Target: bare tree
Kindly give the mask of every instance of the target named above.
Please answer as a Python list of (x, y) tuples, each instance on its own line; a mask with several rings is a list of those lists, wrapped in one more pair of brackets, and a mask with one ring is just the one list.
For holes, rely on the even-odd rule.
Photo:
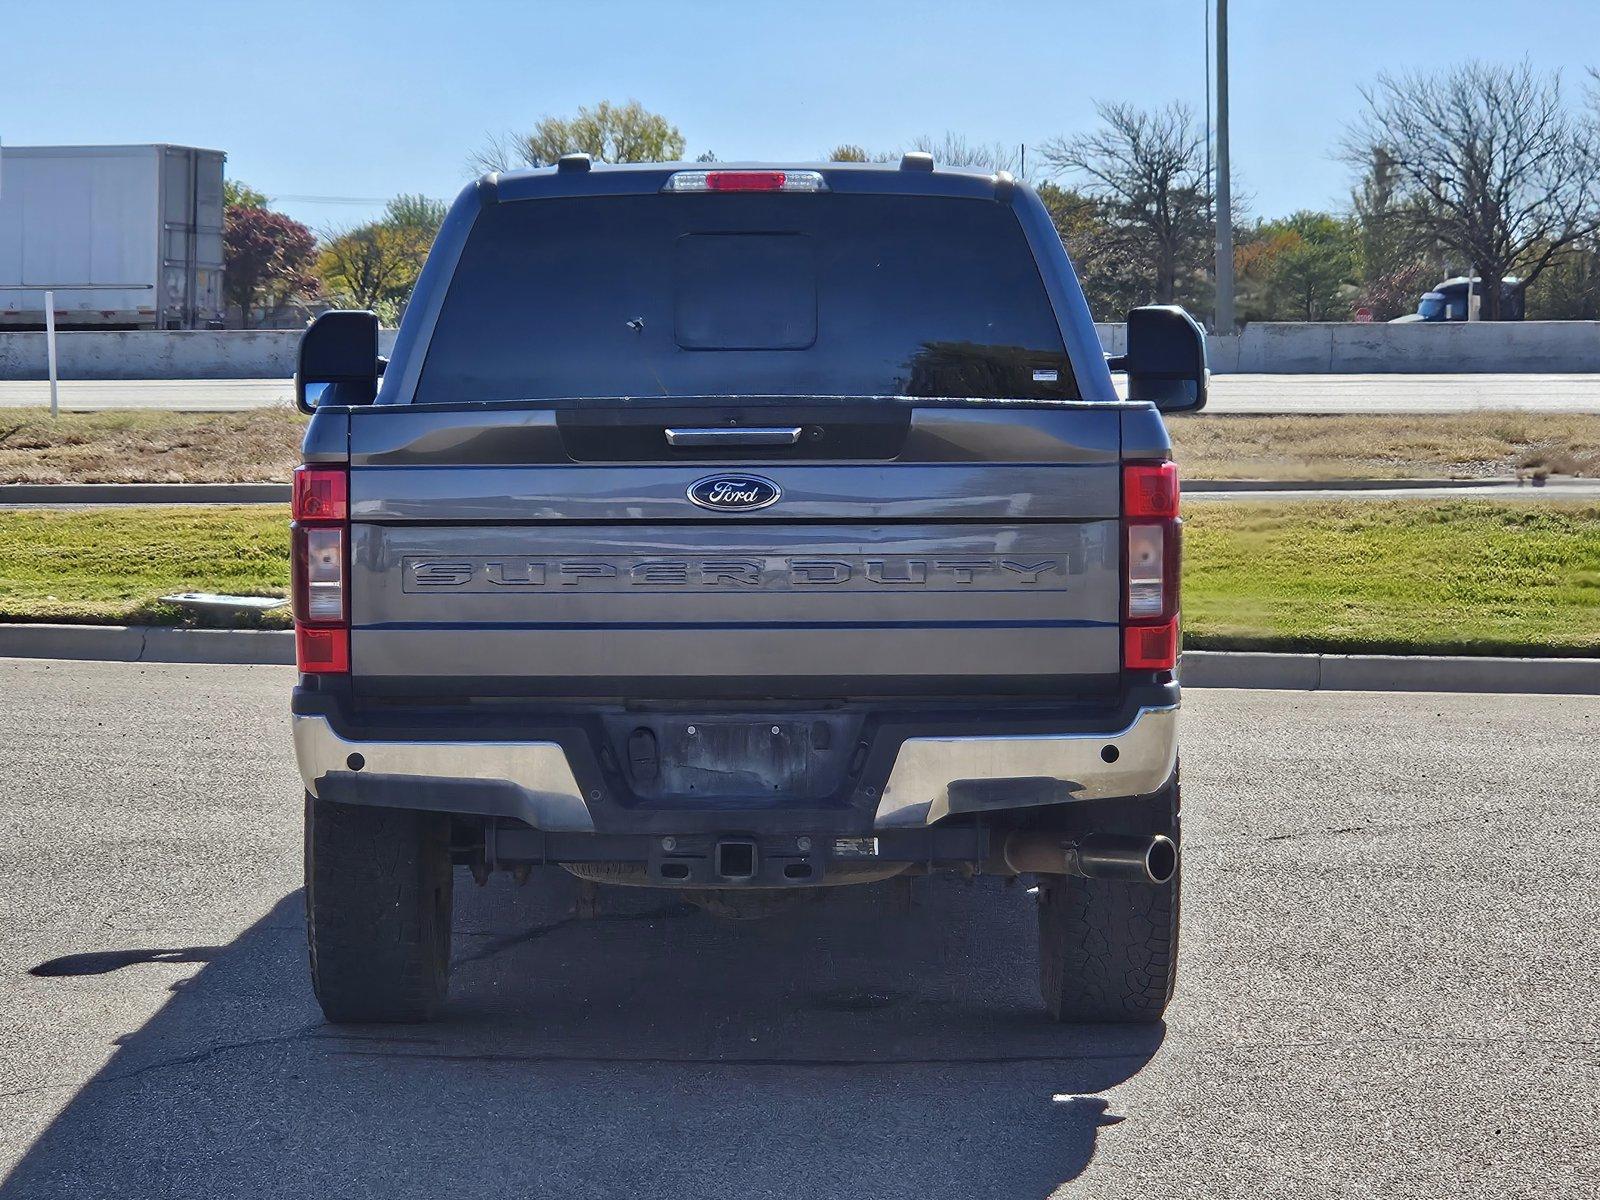
[(1158, 110), (1142, 110), (1131, 105), (1106, 103), (1095, 106), (1102, 124), (1095, 132), (1047, 141), (1041, 148), (1041, 157), (1055, 174), (1076, 176), (1083, 192), (1101, 205), (1112, 247), (1132, 263), (1147, 264), (1152, 300), (1170, 304), (1188, 291), (1195, 300), (1206, 270), (1212, 239), (1211, 201), (1206, 178), (1203, 135), (1186, 105), (1174, 104)]
[(1500, 317), (1503, 280), (1514, 274), (1531, 284), (1565, 249), (1600, 228), (1600, 151), (1593, 127), (1574, 116), (1563, 102), (1560, 74), (1539, 74), (1525, 61), (1509, 69), (1475, 61), (1439, 74), (1382, 75), (1362, 93), (1367, 109), (1347, 133), (1342, 152), (1348, 161), (1364, 166), (1383, 154), (1395, 174), (1403, 201), (1396, 216), (1416, 241), (1433, 243), (1465, 261), (1482, 281), (1482, 314), (1491, 321)]
[(930, 154), (938, 165), (950, 167), (974, 167), (994, 173), (1006, 171), (1014, 174), (1018, 172), (1020, 154), (1017, 146), (1008, 147), (1002, 143), (982, 144), (970, 142), (965, 136), (948, 130), (939, 138), (923, 135), (913, 139), (908, 148), (912, 151)]

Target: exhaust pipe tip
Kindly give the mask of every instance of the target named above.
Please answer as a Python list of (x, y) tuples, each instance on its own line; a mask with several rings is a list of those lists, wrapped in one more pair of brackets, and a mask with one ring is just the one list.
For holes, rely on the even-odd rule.
[(1178, 853), (1176, 843), (1163, 835), (1155, 835), (1150, 839), (1150, 843), (1144, 857), (1144, 867), (1147, 880), (1151, 883), (1159, 885), (1169, 882), (1177, 873)]
[(1091, 834), (1064, 841), (1059, 836), (1019, 833), (1007, 839), (1003, 853), (1004, 864), (1013, 873), (1064, 874), (1085, 878), (1161, 885), (1170, 882), (1177, 874), (1179, 862), (1178, 847), (1172, 839), (1162, 835)]
[(1159, 885), (1169, 882), (1177, 872), (1178, 852), (1174, 841), (1162, 835), (1130, 836), (1129, 835), (1088, 835), (1078, 845), (1075, 852), (1077, 873), (1087, 878), (1135, 882)]

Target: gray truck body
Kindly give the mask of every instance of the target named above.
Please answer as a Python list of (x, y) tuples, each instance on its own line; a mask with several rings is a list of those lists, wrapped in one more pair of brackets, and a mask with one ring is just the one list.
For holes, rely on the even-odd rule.
[[(1081, 292), (1037, 196), (989, 177), (854, 166), (823, 171), (839, 197), (921, 197), (1001, 213), (1026, 242), (1061, 367), (1032, 369), (1042, 391), (1014, 396), (744, 394), (738, 364), (768, 359), (685, 352), (695, 313), (657, 316), (646, 299), (616, 301), (616, 355), (667, 342), (650, 362), (664, 392), (722, 366), (731, 385), (722, 393), (451, 400), (489, 376), (471, 363), (438, 381), (450, 330), (446, 294), (473, 270), (472, 227), (578, 197), (646, 197), (656, 205), (672, 167), (535, 172), (484, 182), (457, 201), (419, 284), (375, 404), (319, 408), (306, 435), (305, 462), (349, 470), (348, 674), (303, 677), (294, 699), (297, 753), (308, 792), (334, 802), (447, 812), (481, 830), (486, 860), (607, 864), (635, 883), (682, 887), (805, 886), (859, 879), (863, 860), (888, 873), (911, 864), (983, 866), (1004, 831), (1059, 819), (1104, 829), (1110, 804), (1129, 802), (1113, 827), (1163, 832), (1134, 802), (1169, 787), (1177, 766), (1175, 674), (1123, 669), (1123, 464), (1169, 459), (1168, 435), (1151, 403), (1117, 401)], [(718, 476), (754, 477), (776, 495), (749, 512), (703, 508), (695, 489)], [(726, 838), (754, 842), (756, 870), (721, 873), (715, 847)], [(794, 433), (784, 445), (720, 445), (710, 431)], [(738, 229), (765, 238), (775, 209)], [(760, 212), (733, 196), (722, 213)], [(613, 305), (605, 290), (577, 303)]]

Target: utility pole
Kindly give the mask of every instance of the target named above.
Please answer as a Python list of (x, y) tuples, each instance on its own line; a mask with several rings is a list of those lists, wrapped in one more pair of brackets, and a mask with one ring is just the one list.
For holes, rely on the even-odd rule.
[(1227, 14), (1227, 0), (1217, 0), (1217, 23), (1216, 46), (1217, 68), (1217, 160), (1216, 205), (1217, 209), (1216, 268), (1216, 333), (1231, 334), (1235, 331), (1234, 308), (1233, 245), (1231, 220)]
[(1214, 220), (1212, 102), (1211, 29), (1211, 0), (1205, 0), (1203, 16), (1203, 22), (1205, 98), (1205, 168), (1206, 214), (1208, 221)]

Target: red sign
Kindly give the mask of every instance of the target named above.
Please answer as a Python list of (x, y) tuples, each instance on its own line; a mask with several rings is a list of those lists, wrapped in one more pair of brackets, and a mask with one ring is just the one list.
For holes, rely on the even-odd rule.
[(1361, 323), (1371, 323), (1373, 320), (1373, 313), (1371, 309), (1367, 307), (1360, 307), (1354, 310), (1354, 321)]

